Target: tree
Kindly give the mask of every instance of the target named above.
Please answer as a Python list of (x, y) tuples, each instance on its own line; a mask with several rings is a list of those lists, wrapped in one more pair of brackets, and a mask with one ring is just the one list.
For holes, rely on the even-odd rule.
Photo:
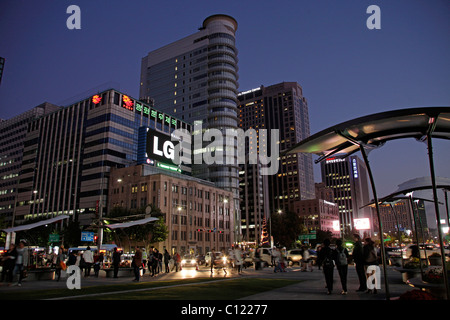
[(272, 224), (272, 234), (274, 238), (275, 245), (283, 246), (287, 248), (293, 247), (298, 237), (301, 233), (304, 227), (299, 216), (295, 212), (288, 211), (282, 214), (274, 213), (271, 214)]

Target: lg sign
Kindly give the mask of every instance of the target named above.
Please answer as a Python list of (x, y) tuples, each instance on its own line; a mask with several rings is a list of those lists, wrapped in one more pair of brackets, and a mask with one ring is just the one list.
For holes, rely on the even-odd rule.
[(164, 134), (150, 129), (147, 132), (147, 157), (159, 161), (168, 163), (168, 161), (172, 162), (175, 158), (175, 148), (174, 143), (170, 140), (170, 136)]

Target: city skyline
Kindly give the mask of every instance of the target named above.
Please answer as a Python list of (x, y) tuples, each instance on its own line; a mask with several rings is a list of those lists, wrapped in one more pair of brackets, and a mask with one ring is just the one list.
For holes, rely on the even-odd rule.
[[(48, 1), (38, 4), (28, 1), (11, 4), (1, 3), (0, 9), (0, 56), (6, 58), (2, 82), (0, 86), (0, 118), (9, 119), (44, 102), (59, 104), (71, 97), (78, 96), (95, 87), (110, 83), (119, 84), (117, 89), (138, 97), (141, 58), (151, 51), (191, 34), (206, 17), (215, 14), (228, 14), (237, 20), (236, 45), (238, 49), (239, 69), (239, 92), (284, 81), (298, 82), (302, 87), (309, 106), (311, 135), (335, 124), (373, 113), (412, 107), (450, 106), (449, 51), (450, 4), (442, 0), (427, 4), (416, 1), (399, 1), (391, 4), (378, 1), (323, 2), (319, 5), (304, 1), (295, 2), (247, 1), (245, 7), (237, 1), (213, 4), (205, 1), (173, 1), (155, 4), (142, 2), (124, 5), (117, 1), (91, 3), (86, 1), (73, 3), (81, 8), (81, 30), (69, 30), (66, 26), (68, 3), (54, 4)], [(414, 140), (392, 141), (369, 155), (380, 197), (389, 194), (406, 180), (429, 175), (426, 145)], [(436, 141), (434, 146), (436, 175), (450, 177), (448, 141)], [(381, 30), (370, 30), (366, 27), (367, 7), (373, 4), (381, 8)], [(314, 164), (315, 181), (321, 181), (320, 165)], [(108, 49), (110, 43), (115, 43), (117, 50)]]

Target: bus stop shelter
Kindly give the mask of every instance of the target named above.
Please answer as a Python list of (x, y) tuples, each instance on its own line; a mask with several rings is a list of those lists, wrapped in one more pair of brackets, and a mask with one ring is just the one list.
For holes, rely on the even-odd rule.
[[(379, 202), (371, 168), (368, 160), (367, 151), (380, 147), (390, 140), (413, 138), (420, 142), (425, 142), (427, 146), (431, 180), (439, 238), (442, 256), (445, 256), (439, 211), (432, 142), (434, 138), (450, 140), (450, 107), (428, 107), (400, 109), (373, 114), (357, 118), (332, 126), (313, 135), (303, 140), (282, 154), (303, 153), (311, 153), (320, 157), (314, 162), (318, 163), (332, 156), (344, 158), (360, 151), (366, 165), (378, 217), (384, 278), (386, 289), (386, 296), (389, 301), (389, 287), (387, 279), (385, 253), (382, 222), (380, 216)], [(444, 283), (448, 284), (446, 268), (444, 263)], [(446, 297), (449, 298), (448, 285), (446, 285)]]

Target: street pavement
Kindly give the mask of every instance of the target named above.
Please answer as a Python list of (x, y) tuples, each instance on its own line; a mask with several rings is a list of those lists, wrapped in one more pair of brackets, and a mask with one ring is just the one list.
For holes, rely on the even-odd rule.
[[(381, 281), (381, 290), (376, 294), (361, 292), (356, 292), (359, 285), (356, 272), (354, 266), (350, 264), (348, 274), (348, 295), (341, 295), (342, 289), (339, 276), (335, 267), (333, 293), (328, 296), (323, 271), (314, 266), (312, 272), (302, 272), (299, 267), (295, 266), (287, 268), (287, 272), (281, 272), (274, 273), (272, 267), (267, 267), (261, 270), (255, 270), (251, 268), (244, 269), (240, 276), (235, 270), (228, 270), (226, 274), (218, 268), (211, 274), (210, 269), (202, 266), (197, 271), (193, 268), (185, 268), (180, 272), (161, 273), (154, 277), (150, 276), (148, 270), (141, 278), (141, 282), (154, 281), (212, 277), (221, 280), (254, 277), (260, 278), (287, 279), (300, 280), (300, 282), (292, 285), (242, 298), (239, 300), (358, 300), (388, 300), (382, 272)], [(0, 288), (0, 301), (2, 295), (14, 291), (61, 289), (67, 288), (66, 278), (62, 276), (60, 281), (50, 280), (28, 281), (24, 279), (21, 286), (7, 286), (4, 282)], [(389, 299), (396, 299), (403, 293), (415, 289), (409, 285), (404, 283), (400, 274), (389, 265), (387, 269), (389, 293)], [(100, 276), (81, 277), (81, 287), (133, 283), (133, 276), (115, 278), (106, 278), (105, 272), (100, 271)]]

